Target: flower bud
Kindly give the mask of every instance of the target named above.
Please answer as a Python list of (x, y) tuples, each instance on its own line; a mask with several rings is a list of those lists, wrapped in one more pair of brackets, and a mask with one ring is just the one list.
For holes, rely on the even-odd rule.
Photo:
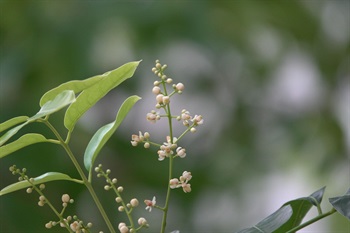
[(139, 202), (136, 198), (133, 198), (130, 202), (131, 206), (134, 207), (138, 206)]
[(63, 194), (61, 200), (62, 198), (62, 202), (64, 203), (68, 203), (70, 200), (70, 196), (67, 194)]
[(175, 89), (178, 91), (183, 91), (185, 87), (184, 86), (182, 83), (178, 83), (177, 85), (176, 83)]

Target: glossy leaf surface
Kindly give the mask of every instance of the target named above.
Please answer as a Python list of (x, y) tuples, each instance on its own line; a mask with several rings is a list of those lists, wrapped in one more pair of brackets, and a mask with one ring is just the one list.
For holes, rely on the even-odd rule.
[(310, 196), (297, 199), (288, 202), (283, 205), (280, 209), (257, 224), (256, 226), (239, 231), (238, 233), (251, 233), (272, 232), (279, 233), (286, 232), (292, 229), (300, 224), (302, 220), (311, 208), (313, 204), (314, 205), (321, 203), (324, 194), (325, 186), (319, 190), (311, 194)]
[(91, 167), (92, 167), (95, 160), (100, 151), (122, 122), (136, 102), (141, 99), (140, 97), (136, 96), (131, 96), (125, 100), (121, 106), (117, 114), (115, 121), (108, 124), (102, 127), (94, 134), (89, 143), (86, 149), (84, 156), (84, 164), (86, 169), (90, 172)]
[(350, 190), (349, 188), (345, 195), (337, 197), (331, 198), (329, 198), (329, 201), (336, 210), (341, 214), (350, 220)]
[(2, 158), (20, 149), (33, 144), (42, 142), (46, 142), (50, 141), (43, 136), (44, 135), (34, 133), (30, 133), (22, 136), (18, 139), (1, 147), (0, 148), (0, 158)]
[(131, 62), (127, 63), (120, 67), (114, 70), (104, 73), (106, 74), (101, 75), (103, 78), (88, 88), (82, 91), (74, 103), (71, 104), (67, 110), (65, 115), (64, 122), (65, 127), (70, 131), (72, 131), (76, 123), (80, 117), (98, 101), (108, 93), (108, 92), (133, 75), (137, 67), (140, 62)]
[(8, 131), (3, 135), (0, 138), (0, 146), (1, 146), (5, 143), (14, 135), (22, 128), (29, 123), (31, 122), (27, 121), (13, 128)]
[(19, 117), (15, 117), (4, 122), (0, 124), (0, 132), (2, 132), (8, 129), (13, 127), (18, 124), (25, 122), (30, 117), (26, 116), (17, 116)]
[(273, 232), (275, 231), (289, 220), (293, 213), (293, 211), (290, 205), (285, 205), (287, 206), (283, 206), (275, 212), (263, 220), (253, 227), (242, 230), (237, 233), (254, 233), (269, 232)]
[(52, 99), (57, 95), (63, 91), (68, 90), (73, 90), (75, 94), (79, 93), (84, 90), (95, 84), (97, 82), (104, 78), (100, 75), (83, 80), (75, 80), (69, 81), (60, 85), (57, 87), (50, 90), (43, 95), (40, 100), (40, 106), (42, 106), (48, 101)]
[(51, 114), (58, 111), (63, 108), (75, 101), (75, 95), (74, 91), (70, 90), (66, 90), (60, 93), (52, 100), (47, 101), (41, 108), (37, 114), (27, 120), (35, 120)]
[[(74, 179), (67, 175), (62, 173), (54, 172), (49, 172), (35, 178), (33, 183), (34, 185), (38, 185), (42, 183), (51, 182), (49, 181), (66, 180), (71, 181), (79, 183), (83, 183), (80, 180)], [(19, 190), (24, 189), (32, 186), (33, 185), (26, 180), (24, 180), (10, 185), (4, 188), (0, 191), (0, 196), (3, 195)]]

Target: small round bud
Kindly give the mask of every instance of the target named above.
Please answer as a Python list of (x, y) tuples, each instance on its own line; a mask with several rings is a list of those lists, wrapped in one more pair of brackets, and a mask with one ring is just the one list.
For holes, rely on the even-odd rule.
[(74, 199), (70, 199), (69, 203), (72, 203), (70, 204), (74, 203)]
[(39, 189), (40, 187), (40, 191), (41, 190), (45, 189), (45, 184), (40, 184)]
[(33, 183), (34, 182), (34, 178), (30, 178), (29, 181), (29, 182)]
[(99, 172), (100, 170), (100, 168), (99, 167), (95, 167), (95, 172)]
[(148, 149), (150, 147), (150, 143), (146, 142), (144, 145), (144, 148)]
[(128, 204), (127, 202), (126, 207), (130, 209), (131, 208), (131, 204), (129, 202)]
[(52, 221), (51, 221), (47, 223), (46, 222), (45, 227), (48, 229), (52, 228), (53, 224), (52, 226)]
[(87, 224), (87, 228), (90, 228), (94, 225), (90, 222), (88, 223)]
[(160, 63), (159, 62), (155, 64), (157, 65), (155, 66), (157, 69), (161, 69), (161, 67), (162, 67)]
[(122, 202), (122, 198), (121, 197), (117, 197), (116, 196), (115, 201), (118, 203)]
[(138, 224), (142, 226), (148, 225), (147, 224), (147, 220), (144, 218), (142, 217), (138, 219)]
[(123, 192), (123, 187), (121, 186), (120, 185), (117, 189), (118, 192)]
[(128, 233), (129, 231), (128, 227), (127, 226), (123, 226), (119, 229), (121, 233)]
[(31, 188), (27, 188), (26, 191), (28, 194), (31, 193), (32, 193), (33, 189)]
[(192, 127), (190, 131), (193, 133), (197, 132), (196, 131), (196, 128), (193, 127), (193, 129)]
[(70, 200), (70, 196), (67, 194), (63, 194), (61, 200), (62, 198), (62, 202), (64, 203), (68, 203)]
[(41, 201), (45, 201), (45, 197), (42, 195), (40, 196), (39, 197), (40, 202)]
[(45, 203), (43, 201), (39, 201), (38, 204), (38, 205), (42, 207), (42, 205), (43, 207)]
[(156, 100), (158, 104), (159, 104), (163, 103), (163, 99), (164, 95), (160, 94), (159, 93), (156, 97)]
[(113, 184), (116, 184), (117, 183), (117, 179), (115, 178), (113, 178), (112, 181)]
[(166, 80), (167, 78), (167, 76), (166, 75), (162, 75), (161, 78), (162, 80)]
[(168, 104), (170, 101), (170, 97), (168, 96), (163, 96), (162, 101), (164, 104)]
[(136, 198), (133, 198), (130, 202), (131, 206), (134, 207), (138, 206), (139, 202)]
[(110, 190), (110, 186), (109, 185), (105, 185), (104, 188), (106, 191)]
[(155, 108), (160, 109), (161, 107), (161, 106), (158, 102), (155, 106)]
[(154, 67), (152, 69), (153, 74), (155, 72), (156, 72), (157, 69)]
[(159, 86), (160, 82), (159, 81), (155, 81), (154, 84), (154, 86)]
[(177, 83), (175, 87), (177, 91), (183, 91), (185, 87), (184, 86), (182, 83), (178, 83), (178, 85)]
[(162, 67), (163, 70), (167, 68), (167, 64), (164, 64)]
[(174, 81), (170, 78), (169, 78), (165, 81), (169, 84), (170, 84)]
[(118, 209), (119, 212), (123, 212), (124, 211), (124, 207), (123, 206), (119, 206)]
[(150, 137), (150, 134), (147, 132), (144, 133), (144, 138), (147, 139)]
[(107, 174), (110, 174), (111, 172), (110, 168), (109, 170), (108, 168), (106, 171)]
[(155, 86), (154, 88), (153, 86), (152, 93), (153, 93), (157, 95), (161, 93), (161, 90), (159, 86)]
[(22, 173), (25, 173), (26, 172), (26, 168), (22, 168)]
[(68, 204), (66, 203), (62, 203), (63, 208), (64, 207), (67, 207)]

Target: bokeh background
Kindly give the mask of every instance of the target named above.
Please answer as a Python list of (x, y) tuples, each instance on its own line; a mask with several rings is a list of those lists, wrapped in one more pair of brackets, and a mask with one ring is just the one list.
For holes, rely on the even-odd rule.
[[(192, 171), (192, 193), (185, 194), (179, 189), (172, 192), (167, 232), (179, 229), (181, 233), (218, 232), (233, 232), (257, 223), (289, 200), (309, 195), (323, 186), (327, 186), (323, 206), (325, 210), (331, 209), (327, 198), (344, 194), (350, 186), (349, 154), (350, 150), (350, 58), (349, 54), (350, 36), (350, 2), (346, 0), (246, 1), (234, 0), (161, 1), (153, 0), (131, 1), (57, 1), (0, 0), (0, 122), (21, 115), (34, 115), (39, 109), (39, 98), (48, 90), (66, 81), (90, 77), (115, 68), (127, 62), (143, 59), (134, 76), (109, 94), (84, 116), (74, 130), (71, 145), (80, 162), (89, 139), (98, 128), (114, 119), (119, 106), (126, 97), (135, 94), (142, 97), (104, 149), (97, 162), (112, 170), (112, 177), (117, 177), (124, 190), (125, 198), (151, 199), (155, 194), (160, 205), (164, 203), (167, 180), (167, 163), (157, 161), (156, 148), (147, 150), (130, 146), (131, 134), (147, 130), (155, 141), (163, 142), (168, 132), (164, 119), (154, 125), (146, 121), (145, 114), (154, 108), (155, 100), (151, 90), (155, 78), (150, 70), (157, 58), (168, 65), (168, 75), (176, 82), (183, 82), (186, 88), (183, 94), (172, 99), (174, 115), (184, 108), (195, 114), (202, 114), (206, 122), (194, 134), (186, 135), (181, 145), (187, 149), (187, 159), (176, 160), (174, 176), (180, 176), (183, 170)], [(0, 159), (0, 179), (2, 188), (17, 180), (8, 171), (8, 166), (26, 167), (30, 176), (37, 176), (49, 171), (59, 171), (78, 178), (77, 173), (62, 148), (49, 144), (37, 144)], [(47, 232), (44, 223), (56, 219), (47, 206), (39, 208), (37, 195), (20, 191), (0, 197), (0, 232)], [(70, 182), (47, 183), (46, 193), (58, 207), (62, 193), (68, 193), (77, 201), (67, 210), (67, 214), (77, 214), (83, 220), (93, 222), (95, 231), (107, 230), (85, 188)], [(341, 215), (333, 215), (299, 232), (350, 232), (350, 223)], [(125, 220), (124, 215), (118, 213), (113, 194), (103, 191), (104, 179), (93, 178), (95, 186), (103, 197), (102, 201), (115, 224)], [(152, 227), (143, 232), (159, 232), (160, 212), (146, 212), (142, 206), (135, 211), (135, 217), (145, 216)], [(50, 132), (39, 124), (32, 124), (19, 133), (40, 132), (50, 137)], [(52, 121), (65, 136), (65, 131), (62, 123), (63, 111), (51, 117)], [(176, 134), (185, 128), (175, 122)], [(48, 232), (65, 232), (57, 226)]]

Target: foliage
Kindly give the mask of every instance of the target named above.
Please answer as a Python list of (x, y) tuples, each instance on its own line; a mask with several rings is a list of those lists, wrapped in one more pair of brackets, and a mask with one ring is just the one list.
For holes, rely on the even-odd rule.
[[(40, 101), (41, 109), (32, 117), (21, 116), (15, 117), (0, 124), (1, 132), (8, 130), (0, 138), (0, 155), (1, 159), (23, 148), (33, 144), (46, 142), (61, 145), (68, 155), (75, 167), (80, 177), (76, 179), (66, 174), (59, 172), (48, 172), (34, 178), (27, 176), (27, 168), (19, 169), (14, 165), (9, 168), (13, 175), (19, 175), (19, 181), (0, 190), (0, 196), (23, 189), (30, 193), (34, 190), (39, 194), (39, 206), (48, 205), (55, 214), (57, 219), (46, 223), (44, 227), (49, 228), (59, 225), (65, 228), (70, 232), (91, 232), (92, 222), (86, 224), (76, 216), (64, 215), (68, 205), (75, 201), (67, 194), (62, 194), (62, 210), (58, 211), (43, 191), (47, 182), (63, 180), (83, 184), (89, 192), (95, 203), (109, 231), (113, 233), (116, 227), (107, 214), (92, 184), (92, 175), (94, 163), (101, 150), (120, 125), (134, 105), (141, 98), (137, 96), (131, 96), (124, 101), (119, 109), (115, 121), (103, 126), (94, 134), (85, 150), (84, 159), (84, 164), (88, 174), (86, 175), (69, 145), (73, 130), (78, 120), (104, 96), (128, 78), (132, 77), (140, 62), (130, 62), (112, 71), (81, 81), (73, 81), (67, 82), (45, 93)], [(131, 145), (136, 146), (142, 143), (146, 150), (152, 146), (158, 148), (158, 161), (169, 160), (165, 202), (163, 206), (158, 205), (155, 195), (152, 200), (145, 200), (146, 210), (159, 209), (163, 215), (161, 223), (160, 232), (166, 232), (170, 195), (172, 189), (181, 188), (185, 194), (193, 191), (189, 182), (192, 178), (192, 173), (185, 170), (179, 178), (173, 178), (174, 159), (186, 157), (186, 149), (177, 145), (188, 132), (195, 133), (197, 126), (204, 124), (202, 115), (192, 115), (184, 108), (179, 115), (172, 115), (170, 103), (174, 95), (183, 93), (184, 87), (182, 83), (173, 84), (173, 79), (168, 77), (164, 72), (168, 65), (163, 65), (157, 60), (152, 72), (160, 79), (155, 81), (152, 91), (156, 96), (156, 110), (164, 110), (164, 115), (154, 110), (147, 114), (147, 120), (154, 124), (162, 118), (168, 119), (169, 132), (164, 143), (157, 143), (150, 140), (151, 135), (147, 132), (132, 135)], [(328, 199), (334, 207), (329, 211), (324, 213), (320, 206), (326, 188), (322, 188), (309, 196), (293, 200), (286, 203), (278, 210), (254, 226), (240, 231), (237, 233), (280, 232), (294, 232), (337, 212), (350, 220), (349, 196), (350, 188), (345, 195)], [(138, 199), (133, 198), (127, 203), (122, 196), (123, 186), (116, 186), (118, 180), (110, 177), (111, 169), (104, 170), (101, 164), (94, 169), (98, 177), (104, 177), (107, 183), (104, 187), (106, 191), (113, 190), (116, 196), (115, 201), (119, 204), (118, 211), (126, 213), (129, 223), (120, 222), (118, 228), (121, 233), (136, 232), (150, 225), (144, 217), (139, 218), (136, 225), (133, 219), (132, 212), (139, 204)], [(15, 140), (10, 141), (21, 129), (34, 122), (42, 123), (50, 129), (56, 138), (51, 140), (38, 133), (28, 133)], [(49, 116), (68, 106), (63, 121), (68, 132), (65, 140), (61, 135), (49, 121)], [(185, 129), (179, 136), (174, 137), (173, 119), (181, 121)], [(318, 209), (318, 215), (305, 222), (302, 221), (313, 205)], [(167, 89), (167, 85), (171, 85), (172, 93)]]

